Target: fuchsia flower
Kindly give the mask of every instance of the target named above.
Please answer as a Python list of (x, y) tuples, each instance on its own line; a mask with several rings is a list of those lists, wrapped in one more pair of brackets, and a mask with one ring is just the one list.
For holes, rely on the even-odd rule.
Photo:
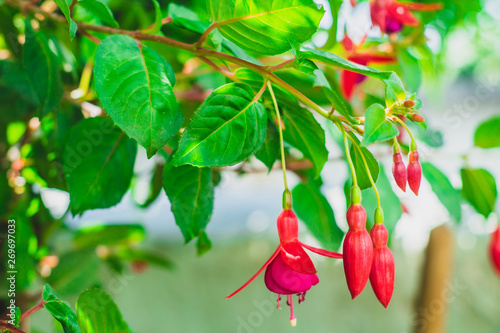
[(378, 26), (383, 33), (388, 33), (388, 34), (400, 31), (404, 25), (411, 26), (418, 26), (419, 22), (413, 14), (412, 11), (436, 11), (442, 9), (443, 7), (441, 3), (430, 4), (416, 3), (403, 3), (392, 0), (372, 0), (370, 3), (371, 17), (374, 26)]
[(227, 299), (235, 295), (248, 285), (265, 269), (265, 283), (267, 288), (278, 295), (278, 308), (280, 305), (280, 295), (287, 295), (287, 303), (290, 307), (291, 313), (290, 321), (293, 326), (297, 325), (293, 310), (293, 295), (297, 293), (299, 304), (305, 300), (305, 294), (311, 287), (319, 282), (314, 265), (304, 249), (305, 248), (315, 253), (331, 258), (342, 259), (342, 254), (337, 253), (317, 248), (304, 244), (298, 240), (298, 219), (291, 209), (286, 209), (282, 211), (277, 220), (277, 225), (280, 242), (279, 246), (273, 254), (259, 270), (256, 274), (249, 279), (245, 284), (225, 298)]
[(419, 155), (417, 151), (410, 151), (409, 156), (409, 163), (407, 169), (407, 178), (410, 189), (417, 195), (420, 187), (421, 181), (422, 170), (421, 165), (419, 161)]
[[(356, 47), (347, 35), (345, 37), (342, 43), (347, 53), (347, 59), (355, 63), (366, 66), (371, 63), (376, 63), (385, 64), (394, 62), (395, 58), (391, 56), (383, 54), (367, 53), (359, 53), (356, 51)], [(344, 96), (347, 100), (351, 100), (356, 86), (360, 84), (367, 78), (365, 75), (346, 70), (341, 70), (340, 82), (341, 88)]]
[(491, 262), (496, 273), (500, 276), (500, 226), (497, 226), (496, 230), (492, 233), (489, 248)]
[(393, 166), (392, 170), (394, 178), (397, 184), (404, 192), (406, 191), (407, 177), (407, 170), (402, 160), (402, 154), (398, 151), (393, 154)]
[(392, 297), (394, 288), (395, 270), (395, 264), (394, 257), (391, 251), (387, 246), (388, 236), (388, 232), (386, 228), (383, 224), (375, 224), (370, 233), (373, 242), (374, 250), (373, 261), (370, 276), (370, 280), (374, 293), (382, 305), (387, 308)]

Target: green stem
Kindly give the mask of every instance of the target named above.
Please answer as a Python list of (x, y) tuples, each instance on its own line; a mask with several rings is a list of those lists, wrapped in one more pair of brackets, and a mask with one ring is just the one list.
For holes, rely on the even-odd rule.
[(350, 151), (348, 143), (347, 138), (348, 137), (342, 123), (340, 123), (336, 122), (337, 127), (341, 130), (343, 137), (345, 151), (346, 157), (347, 160), (350, 168), (353, 180), (353, 187), (357, 187), (358, 186), (357, 177), (355, 170), (354, 163), (353, 165), (351, 154), (350, 156)]
[(351, 140), (358, 151), (359, 152), (362, 159), (370, 182), (373, 188), (377, 201), (377, 208), (381, 208), (381, 204), (379, 192), (373, 179), (372, 175), (365, 157), (361, 149), (357, 143), (355, 143), (354, 139), (351, 138)]
[(271, 96), (272, 98), (276, 113), (278, 121), (278, 128), (280, 141), (281, 159), (282, 168), (285, 190), (285, 191), (289, 191), (286, 174), (286, 164), (284, 146), (283, 136), (281, 122), (281, 117), (278, 106), (277, 101), (274, 94), (271, 82), (267, 80), (267, 85)]
[(406, 124), (400, 118), (396, 116), (391, 119), (398, 121), (397, 122), (403, 126), (409, 135), (411, 139), (412, 143), (414, 143), (416, 142), (410, 130)]

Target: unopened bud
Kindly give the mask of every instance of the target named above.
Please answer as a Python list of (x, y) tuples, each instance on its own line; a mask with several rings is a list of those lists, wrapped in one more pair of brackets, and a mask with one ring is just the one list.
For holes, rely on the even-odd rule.
[(405, 106), (403, 107), (410, 108), (411, 108), (415, 106), (416, 104), (416, 102), (412, 100), (407, 100), (405, 101), (404, 101), (403, 105)]
[(412, 113), (411, 118), (414, 122), (423, 122), (425, 121), (424, 117), (420, 116), (422, 115), (417, 114), (413, 114)]
[(412, 191), (417, 195), (420, 187), (422, 171), (421, 166), (419, 162), (419, 155), (417, 151), (411, 151), (409, 155), (409, 162), (407, 170), (407, 177), (408, 183)]
[(402, 160), (402, 156), (401, 153), (395, 153), (393, 156), (393, 162), (394, 162), (392, 170), (393, 175), (395, 180), (397, 184), (404, 192), (406, 191), (407, 177), (407, 170), (405, 165)]

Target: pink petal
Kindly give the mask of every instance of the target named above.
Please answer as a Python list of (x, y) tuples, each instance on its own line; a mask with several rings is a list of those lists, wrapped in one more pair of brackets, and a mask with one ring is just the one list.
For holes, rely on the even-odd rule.
[(292, 269), (285, 264), (281, 256), (277, 256), (267, 268), (265, 276), (265, 282), (268, 289), (279, 294), (292, 294), (305, 292), (311, 288), (313, 284), (317, 284), (319, 280), (315, 274), (302, 274)]

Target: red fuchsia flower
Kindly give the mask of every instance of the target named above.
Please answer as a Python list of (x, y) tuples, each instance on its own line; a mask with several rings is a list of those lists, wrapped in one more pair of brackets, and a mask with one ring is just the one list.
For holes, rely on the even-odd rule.
[(500, 224), (493, 233), (492, 233), (489, 247), (490, 257), (494, 269), (496, 273), (500, 276)]
[[(347, 52), (347, 59), (355, 63), (365, 66), (372, 63), (378, 63), (383, 64), (395, 62), (395, 58), (384, 54), (366, 53), (359, 53), (356, 51), (356, 47), (352, 42), (348, 36), (344, 36), (343, 45)], [(340, 78), (342, 91), (344, 96), (347, 100), (351, 100), (356, 86), (360, 84), (367, 78), (365, 75), (342, 69)]]
[(347, 221), (349, 226), (349, 230), (345, 237), (343, 245), (343, 252), (344, 268), (347, 285), (353, 299), (357, 297), (363, 290), (369, 278), (372, 263), (373, 253), (373, 245), (369, 234), (366, 229), (366, 221), (367, 217), (365, 209), (362, 206), (358, 200), (353, 200), (353, 204), (349, 208), (347, 212)]
[(226, 298), (231, 298), (247, 286), (265, 269), (265, 283), (267, 288), (278, 295), (278, 308), (280, 304), (281, 295), (287, 295), (287, 303), (290, 307), (291, 313), (290, 321), (293, 326), (297, 325), (293, 310), (293, 296), (295, 293), (298, 297), (299, 304), (305, 300), (305, 294), (311, 287), (319, 282), (314, 265), (304, 248), (321, 255), (332, 258), (342, 259), (342, 254), (336, 253), (306, 245), (298, 240), (298, 219), (291, 209), (286, 209), (282, 211), (277, 220), (277, 225), (280, 242), (279, 246), (273, 254), (259, 270), (256, 274), (249, 279), (246, 283)]
[(431, 4), (415, 3), (403, 3), (392, 0), (372, 0), (370, 3), (371, 16), (373, 25), (378, 26), (382, 32), (388, 34), (400, 31), (404, 25), (409, 26), (418, 26), (419, 22), (411, 11), (436, 11), (442, 9), (443, 5), (440, 3)]
[(407, 169), (407, 178), (410, 189), (417, 195), (419, 190), (421, 181), (422, 169), (419, 160), (419, 155), (416, 150), (409, 153), (409, 163)]
[(394, 278), (395, 264), (393, 255), (391, 251), (387, 246), (388, 236), (388, 232), (384, 225), (380, 223), (381, 224), (375, 224), (370, 233), (374, 248), (374, 253), (372, 266), (370, 276), (370, 281), (373, 290), (377, 298), (384, 307), (387, 308), (392, 297), (394, 286)]

